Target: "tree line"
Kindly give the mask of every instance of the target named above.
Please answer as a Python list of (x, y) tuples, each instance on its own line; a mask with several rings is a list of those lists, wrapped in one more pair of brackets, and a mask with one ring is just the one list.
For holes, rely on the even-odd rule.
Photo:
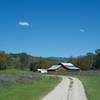
[(0, 51), (0, 70), (7, 69), (16, 69), (27, 70), (31, 70), (36, 71), (38, 67), (39, 68), (46, 68), (50, 67), (54, 64), (58, 62), (55, 60), (50, 59), (41, 57), (35, 57), (23, 52), (23, 53), (14, 54), (12, 53), (9, 54), (3, 51)]
[(53, 57), (43, 58), (45, 57), (35, 57), (23, 52), (23, 53), (14, 54), (12, 53), (9, 54), (3, 51), (0, 51), (0, 70), (7, 69), (16, 69), (27, 70), (31, 70), (35, 71), (39, 68), (48, 68), (55, 64), (59, 64), (58, 63), (63, 61), (64, 62), (68, 62), (72, 63), (76, 66), (82, 69), (83, 70), (98, 69), (100, 69), (100, 49), (96, 49), (98, 50), (95, 50), (95, 53), (89, 52), (85, 55), (76, 57), (63, 58), (65, 59), (61, 58)]
[(85, 55), (76, 57), (70, 57), (68, 60), (68, 62), (70, 62), (79, 67), (83, 70), (88, 70), (92, 69), (90, 70), (100, 69), (100, 49), (96, 49), (98, 50), (95, 50), (95, 53), (89, 52)]

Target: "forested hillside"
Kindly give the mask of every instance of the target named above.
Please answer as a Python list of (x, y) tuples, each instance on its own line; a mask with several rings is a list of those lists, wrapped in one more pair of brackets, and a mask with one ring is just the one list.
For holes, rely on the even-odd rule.
[(0, 51), (0, 67), (1, 71), (3, 69), (9, 69), (13, 68), (18, 69), (22, 69), (22, 70), (26, 69), (30, 70), (28, 69), (33, 70), (35, 71), (37, 68), (47, 68), (56, 63), (57, 63), (57, 60), (52, 60), (48, 58), (39, 57), (35, 57), (30, 55), (26, 53), (21, 53), (15, 54), (11, 53), (9, 54), (3, 51)]

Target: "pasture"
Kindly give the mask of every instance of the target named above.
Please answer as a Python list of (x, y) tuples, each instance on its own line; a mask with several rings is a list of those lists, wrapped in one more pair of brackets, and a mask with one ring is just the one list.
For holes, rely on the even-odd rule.
[(0, 71), (0, 100), (40, 100), (40, 98), (47, 94), (50, 91), (61, 81), (61, 79), (55, 76), (56, 77), (52, 76), (42, 75), (40, 73), (36, 73), (25, 71), (12, 70), (8, 70), (6, 71)]

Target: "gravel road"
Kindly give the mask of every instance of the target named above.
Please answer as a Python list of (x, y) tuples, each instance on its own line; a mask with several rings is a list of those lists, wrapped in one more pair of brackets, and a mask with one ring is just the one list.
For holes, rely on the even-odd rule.
[(68, 77), (62, 76), (63, 79), (62, 80), (55, 88), (56, 89), (52, 90), (49, 94), (48, 92), (48, 95), (47, 95), (43, 98), (40, 100), (87, 100), (85, 93), (84, 88), (80, 80), (76, 78), (70, 77)]

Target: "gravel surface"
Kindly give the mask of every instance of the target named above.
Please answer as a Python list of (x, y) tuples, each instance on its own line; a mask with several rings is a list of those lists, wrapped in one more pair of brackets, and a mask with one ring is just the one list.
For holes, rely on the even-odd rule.
[(49, 95), (47, 95), (43, 98), (40, 100), (87, 100), (84, 90), (84, 88), (80, 80), (76, 78), (71, 77), (67, 77), (63, 76), (62, 78), (64, 79), (61, 81), (62, 82), (58, 84), (57, 87), (54, 87), (56, 88), (49, 93), (47, 94)]

